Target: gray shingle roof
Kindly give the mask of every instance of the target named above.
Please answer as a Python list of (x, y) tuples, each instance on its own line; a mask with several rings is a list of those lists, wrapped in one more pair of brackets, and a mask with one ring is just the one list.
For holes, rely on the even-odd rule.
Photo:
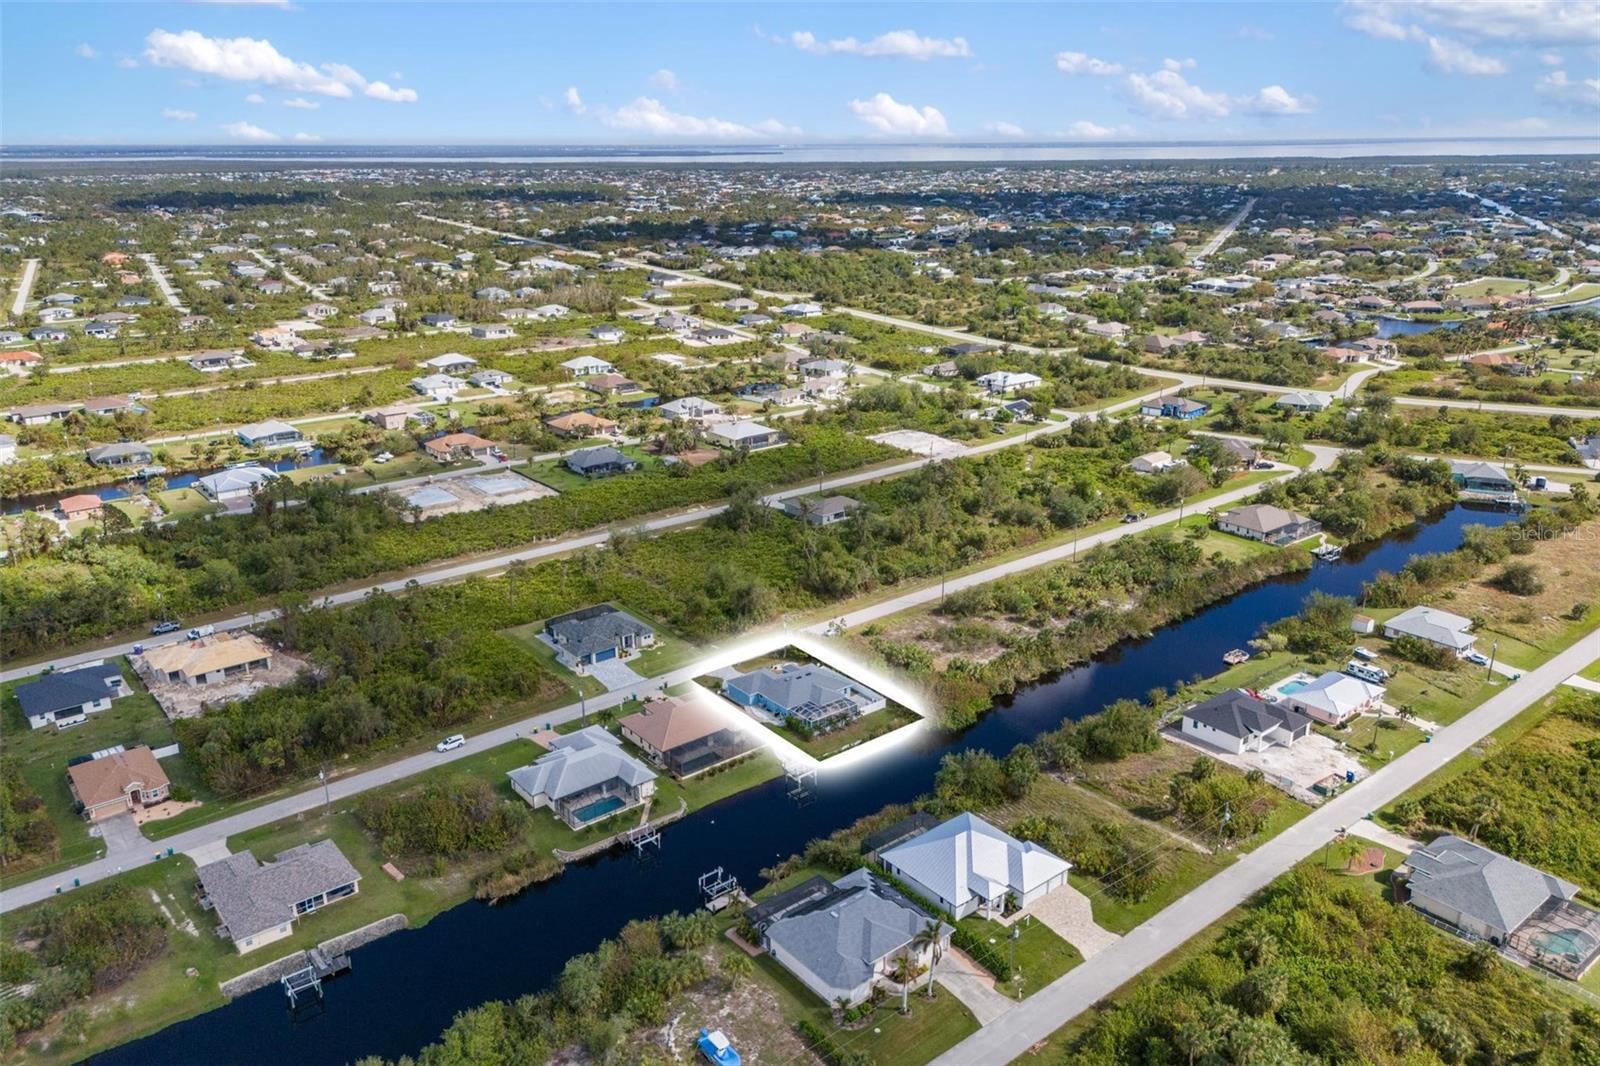
[(1254, 734), (1265, 733), (1278, 726), (1296, 732), (1310, 725), (1310, 719), (1286, 708), (1264, 702), (1239, 689), (1233, 689), (1213, 697), (1184, 712), (1184, 716), (1231, 736), (1242, 739)]
[(638, 638), (654, 635), (652, 627), (627, 613), (607, 604), (600, 604), (549, 619), (545, 626), (546, 633), (567, 652), (579, 658), (619, 646), (624, 635), (631, 635)]
[(1552, 896), (1570, 900), (1578, 894), (1579, 886), (1454, 835), (1445, 835), (1412, 852), (1407, 862), (1412, 871), (1409, 884), (1413, 896), (1423, 896), (1481, 922), (1502, 936), (1513, 932)]
[(26, 717), (40, 717), (64, 710), (76, 710), (86, 703), (100, 700), (111, 694), (110, 680), (114, 678), (120, 683), (121, 673), (117, 666), (109, 662), (45, 675), (37, 680), (20, 685), (14, 691)]
[(298, 903), (358, 880), (360, 875), (333, 841), (327, 839), (295, 847), (279, 854), (273, 862), (262, 864), (247, 850), (198, 868), (197, 877), (232, 939), (241, 940), (273, 928), (296, 917), (294, 907)]
[(862, 868), (833, 882), (840, 891), (801, 907), (773, 923), (766, 932), (767, 940), (792, 956), (838, 994), (848, 993), (872, 978), (875, 965), (919, 937), (931, 918)]
[(861, 702), (877, 702), (883, 696), (825, 666), (810, 664), (783, 663), (778, 669), (760, 669), (733, 677), (728, 680), (745, 693), (764, 696), (778, 706), (796, 714), (809, 705), (823, 710), (840, 701)]

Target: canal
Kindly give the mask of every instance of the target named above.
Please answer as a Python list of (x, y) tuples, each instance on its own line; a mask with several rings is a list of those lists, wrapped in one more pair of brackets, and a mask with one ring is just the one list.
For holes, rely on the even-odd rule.
[(1412, 554), (1452, 550), (1468, 524), (1500, 525), (1514, 516), (1459, 506), (1380, 541), (1346, 550), (1341, 560), (1266, 582), (1140, 640), (1122, 643), (1088, 663), (1023, 688), (959, 734), (930, 733), (854, 771), (822, 776), (809, 803), (796, 803), (782, 778), (728, 799), (664, 829), (661, 851), (643, 858), (616, 852), (568, 868), (563, 874), (495, 907), (470, 901), (438, 916), (422, 928), (397, 933), (355, 951), (353, 974), (327, 982), (324, 1008), (292, 1018), (276, 984), (93, 1059), (95, 1063), (338, 1064), (373, 1054), (395, 1059), (436, 1039), (457, 1012), (487, 1000), (511, 998), (546, 987), (571, 956), (591, 950), (630, 920), (696, 907), (699, 875), (721, 865), (749, 889), (759, 886), (759, 871), (804, 847), (805, 843), (893, 802), (906, 801), (929, 790), (940, 759), (949, 752), (980, 748), (1003, 755), (1012, 746), (1123, 698), (1140, 698), (1157, 686), (1171, 687), (1222, 669), (1221, 655), (1255, 637), (1265, 624), (1296, 613), (1311, 591), (1353, 596), (1379, 570), (1397, 570)]

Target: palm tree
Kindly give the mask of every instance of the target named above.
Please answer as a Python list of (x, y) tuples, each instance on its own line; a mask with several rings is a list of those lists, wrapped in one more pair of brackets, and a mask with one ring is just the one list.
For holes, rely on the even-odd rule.
[(920, 934), (918, 940), (929, 944), (931, 950), (926, 989), (926, 995), (928, 999), (932, 1000), (936, 966), (942, 956), (941, 939), (941, 933), (942, 923), (937, 919), (930, 918)]

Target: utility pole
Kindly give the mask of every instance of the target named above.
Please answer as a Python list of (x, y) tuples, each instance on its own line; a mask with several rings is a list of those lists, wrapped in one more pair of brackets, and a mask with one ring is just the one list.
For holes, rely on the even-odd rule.
[(1491, 649), (1491, 654), (1488, 665), (1486, 675), (1486, 679), (1492, 679), (1497, 652), (1498, 643), (1497, 639), (1492, 642)]
[(1022, 975), (1017, 970), (1015, 960), (1017, 942), (1020, 938), (1021, 932), (1019, 924), (1012, 924), (1009, 937), (1010, 943), (1010, 966), (1014, 979), (1017, 983), (1017, 998), (1020, 1002), (1022, 996)]
[(325, 767), (319, 767), (319, 781), (323, 784), (325, 813), (331, 806), (331, 799)]

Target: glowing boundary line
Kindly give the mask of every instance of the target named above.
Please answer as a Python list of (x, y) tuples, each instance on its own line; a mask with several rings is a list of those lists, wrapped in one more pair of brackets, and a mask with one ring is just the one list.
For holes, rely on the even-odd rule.
[(692, 678), (791, 646), (912, 711), (921, 719), (832, 756), (820, 760), (759, 721), (726, 697), (712, 692), (692, 680), (688, 682), (697, 695), (702, 693), (733, 713), (739, 731), (775, 753), (786, 768), (830, 772), (850, 768), (914, 739), (928, 729), (929, 710), (921, 693), (849, 653), (806, 632), (775, 631), (757, 634), (721, 649), (687, 668)]

